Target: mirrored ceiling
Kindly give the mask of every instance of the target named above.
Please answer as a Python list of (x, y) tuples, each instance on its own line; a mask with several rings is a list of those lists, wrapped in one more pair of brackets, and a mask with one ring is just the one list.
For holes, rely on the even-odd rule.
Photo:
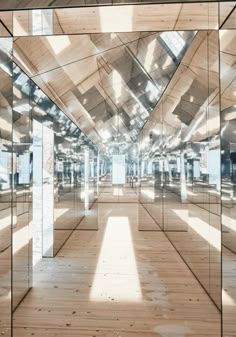
[(194, 39), (195, 31), (177, 31), (173, 32), (111, 33), (96, 34), (31, 37), (15, 38), (14, 49), (15, 60), (28, 74), (33, 80), (65, 113), (71, 117), (93, 142), (106, 149), (115, 144), (126, 144), (137, 141), (137, 137), (156, 105), (181, 61), (186, 51)]
[[(183, 3), (187, 3), (196, 2), (195, 0), (164, 0), (166, 1), (160, 0), (65, 0), (37, 0), (39, 1), (31, 0), (10, 0), (6, 2), (1, 0), (0, 4), (0, 9), (24, 9), (43, 8), (52, 7), (50, 8), (65, 7), (83, 6), (92, 5), (98, 5), (105, 4), (103, 5), (120, 4), (129, 4), (152, 3), (178, 3), (182, 2)], [(216, 0), (200, 0), (198, 2), (213, 2)]]

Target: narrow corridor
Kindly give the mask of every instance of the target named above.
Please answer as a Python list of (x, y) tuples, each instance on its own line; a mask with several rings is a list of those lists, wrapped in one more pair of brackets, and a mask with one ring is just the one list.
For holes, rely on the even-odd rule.
[(46, 259), (37, 267), (33, 288), (17, 309), (14, 316), (14, 337), (60, 337), (64, 336), (89, 337), (186, 337), (220, 337), (220, 313), (171, 244), (163, 232), (159, 231), (142, 231), (139, 227), (140, 214), (144, 217), (142, 206), (136, 203), (124, 204), (98, 203), (94, 205), (98, 211), (98, 230), (86, 230), (86, 226), (82, 224), (84, 230), (75, 230), (55, 259)]

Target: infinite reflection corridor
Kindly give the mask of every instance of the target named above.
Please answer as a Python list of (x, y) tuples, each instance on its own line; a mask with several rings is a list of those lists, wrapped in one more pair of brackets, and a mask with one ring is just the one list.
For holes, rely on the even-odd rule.
[[(36, 271), (34, 287), (16, 310), (14, 317), (14, 337), (25, 337), (29, 336), (42, 337), (76, 336), (83, 337), (89, 336), (118, 337), (150, 337), (154, 336), (171, 337), (220, 337), (220, 316), (219, 312), (166, 237), (162, 231), (139, 231), (139, 205), (134, 203), (126, 204), (98, 203), (98, 231), (82, 230), (75, 230), (55, 259), (44, 259)], [(119, 235), (118, 228), (122, 232), (127, 235)]]

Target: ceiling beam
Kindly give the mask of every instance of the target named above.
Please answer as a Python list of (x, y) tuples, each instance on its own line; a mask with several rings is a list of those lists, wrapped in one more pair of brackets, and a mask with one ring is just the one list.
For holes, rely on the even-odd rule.
[[(218, 3), (214, 2), (208, 3), (161, 4), (145, 5), (107, 6), (80, 8), (74, 8), (52, 9), (52, 14), (55, 18), (54, 22), (54, 26), (52, 30), (53, 34), (76, 34), (93, 33), (128, 32), (186, 30), (213, 30), (218, 29)], [(18, 11), (14, 12), (14, 28), (13, 26), (14, 36), (25, 36), (32, 35), (32, 11)]]

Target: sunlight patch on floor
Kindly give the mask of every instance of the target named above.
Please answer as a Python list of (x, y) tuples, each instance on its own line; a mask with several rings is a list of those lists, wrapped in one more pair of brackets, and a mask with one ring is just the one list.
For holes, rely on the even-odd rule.
[(108, 219), (100, 254), (98, 261), (95, 275), (90, 294), (90, 301), (107, 301), (138, 302), (142, 300), (142, 295), (138, 273), (129, 221), (128, 217), (112, 217), (111, 215)]

